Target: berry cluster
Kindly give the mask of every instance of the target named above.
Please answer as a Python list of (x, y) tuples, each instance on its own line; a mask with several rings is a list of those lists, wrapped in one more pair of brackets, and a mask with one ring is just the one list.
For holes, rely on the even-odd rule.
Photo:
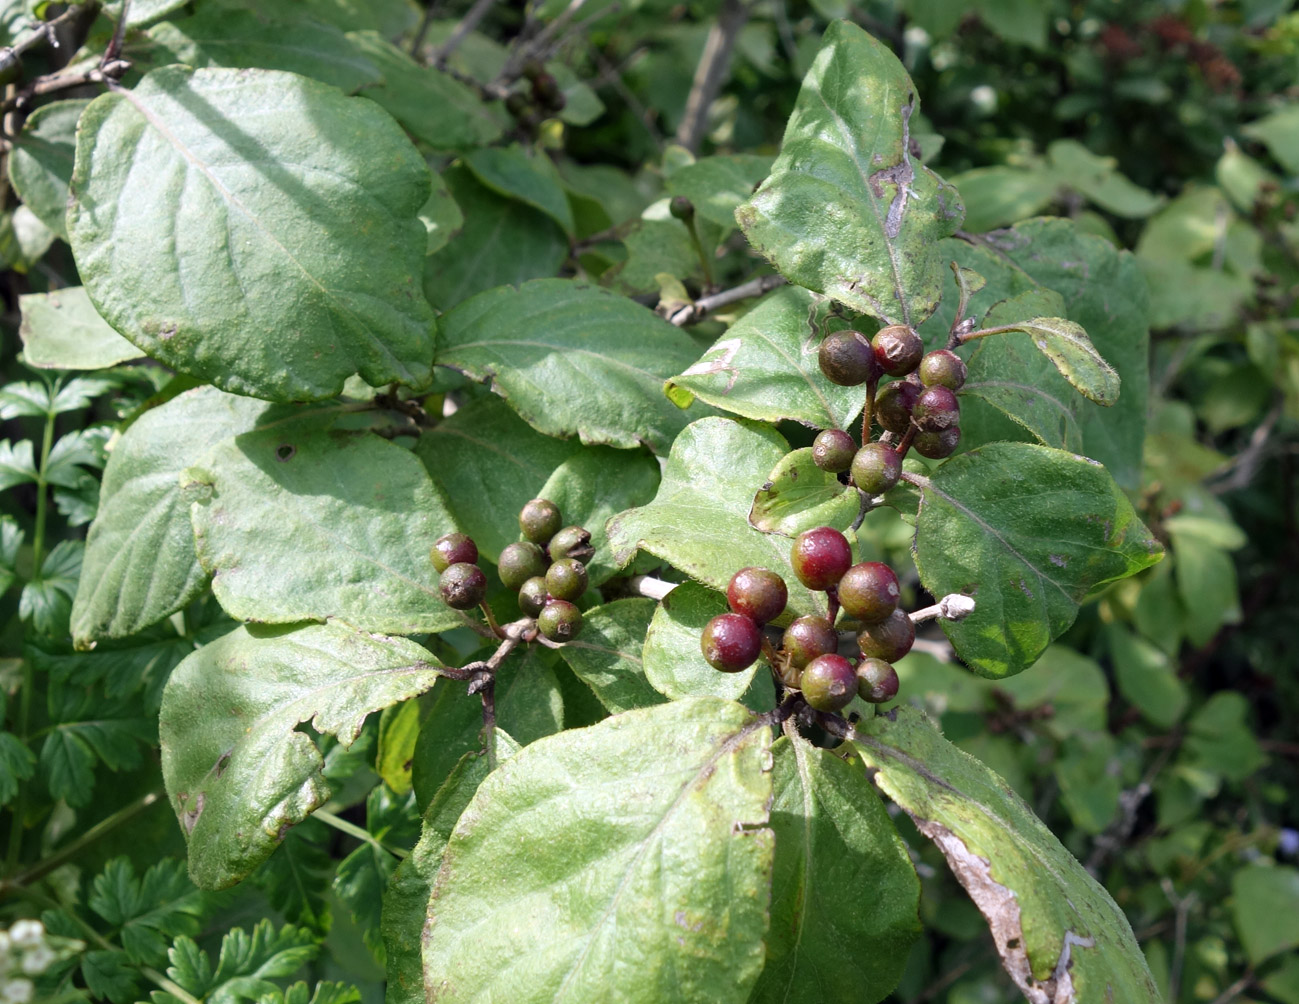
[[(839, 429), (823, 429), (813, 442), (813, 458), (818, 467), (831, 473), (849, 472), (854, 486), (871, 496), (890, 490), (899, 480), (906, 451), (913, 446), (922, 456), (932, 459), (946, 458), (954, 451), (960, 439), (959, 406), (955, 393), (966, 379), (966, 364), (953, 352), (943, 349), (925, 354), (920, 336), (906, 325), (891, 325), (880, 330), (871, 340), (858, 331), (839, 331), (822, 340), (817, 357), (822, 372), (831, 382), (843, 386), (867, 385), (867, 402), (863, 428), (864, 443), (859, 449), (851, 434)], [(886, 431), (885, 439), (900, 436), (901, 442), (869, 441), (875, 421)], [(882, 377), (886, 375), (898, 378), (884, 385), (875, 396)]]
[(512, 117), (530, 132), (534, 133), (542, 120), (548, 114), (556, 114), (566, 106), (566, 99), (554, 76), (547, 72), (540, 62), (531, 59), (523, 68), (523, 76), (530, 84), (531, 95), (516, 90), (505, 97), (505, 107)]
[[(807, 704), (818, 711), (841, 711), (857, 694), (870, 703), (884, 703), (897, 695), (899, 680), (891, 663), (908, 653), (915, 639), (915, 627), (906, 612), (898, 608), (900, 589), (896, 575), (888, 565), (876, 561), (853, 564), (850, 547), (843, 533), (828, 526), (802, 532), (794, 541), (790, 562), (797, 577), (807, 588), (828, 593), (832, 617), (801, 616), (785, 630), (779, 650), (768, 649), (768, 658), (780, 682), (788, 689), (800, 689)], [(765, 647), (761, 626), (781, 615), (787, 603), (787, 586), (780, 576), (763, 568), (744, 568), (734, 575), (726, 593), (732, 612), (712, 618), (700, 637), (705, 660), (723, 672), (739, 672), (753, 664)], [(857, 638), (863, 659), (856, 664), (838, 654), (838, 636), (832, 621), (838, 609), (865, 626)]]

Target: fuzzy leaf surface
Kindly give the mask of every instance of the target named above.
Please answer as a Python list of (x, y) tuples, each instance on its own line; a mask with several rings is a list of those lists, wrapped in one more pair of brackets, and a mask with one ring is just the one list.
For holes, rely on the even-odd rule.
[(582, 631), (578, 637), (562, 646), (561, 654), (574, 673), (589, 686), (607, 709), (613, 714), (661, 703), (664, 699), (647, 681), (642, 659), (642, 653), (647, 631), (656, 607), (655, 602), (643, 596), (616, 600), (585, 612)]
[(78, 99), (52, 102), (36, 109), (27, 120), (13, 147), (8, 166), (10, 181), (21, 200), (51, 231), (66, 240), (68, 236), (66, 213), (70, 181), (74, 167), (76, 125), (90, 100)]
[(860, 493), (842, 484), (835, 475), (820, 469), (814, 461), (811, 447), (793, 451), (782, 457), (754, 497), (753, 504), (748, 518), (750, 525), (762, 532), (791, 538), (806, 530), (820, 526), (847, 527), (860, 509)]
[(98, 314), (83, 287), (68, 287), (54, 292), (26, 294), (19, 298), (22, 317), (19, 333), (23, 343), (24, 360), (31, 366), (39, 368), (89, 370), (107, 368), (142, 355), (141, 351), (117, 332)]

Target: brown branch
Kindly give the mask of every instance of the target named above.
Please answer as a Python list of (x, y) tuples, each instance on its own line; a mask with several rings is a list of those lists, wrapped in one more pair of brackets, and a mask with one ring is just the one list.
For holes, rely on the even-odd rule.
[[(433, 65), (441, 69), (449, 57), (468, 35), (473, 32), (494, 5), (497, 0), (476, 0), (472, 7), (457, 24), (445, 42), (434, 51), (432, 58)], [(425, 17), (411, 52), (416, 52), (428, 30), (428, 24), (431, 19), (432, 3), (426, 10)]]
[(738, 286), (702, 297), (693, 303), (674, 312), (668, 319), (674, 325), (679, 327), (689, 325), (697, 322), (710, 312), (729, 304), (760, 295), (785, 284), (787, 280), (782, 276), (774, 274), (760, 277)]
[(692, 152), (697, 152), (706, 132), (708, 112), (716, 98), (729, 71), (731, 55), (737, 36), (749, 18), (750, 12), (749, 6), (741, 0), (724, 0), (717, 20), (710, 28), (694, 77), (681, 122), (676, 134), (676, 141)]

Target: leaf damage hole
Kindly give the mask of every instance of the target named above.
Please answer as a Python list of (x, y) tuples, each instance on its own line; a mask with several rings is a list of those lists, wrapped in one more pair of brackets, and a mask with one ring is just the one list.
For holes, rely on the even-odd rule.
[(275, 452), (276, 459), (281, 462), (286, 462), (291, 459), (296, 455), (296, 448), (293, 444), (283, 443), (276, 447)]

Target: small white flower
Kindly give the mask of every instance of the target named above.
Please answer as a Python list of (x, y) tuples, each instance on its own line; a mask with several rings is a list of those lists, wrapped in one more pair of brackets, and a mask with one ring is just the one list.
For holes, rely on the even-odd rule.
[(43, 973), (55, 960), (55, 955), (48, 945), (41, 944), (28, 950), (23, 956), (21, 965), (23, 972), (32, 975)]
[(26, 948), (35, 946), (43, 941), (44, 935), (44, 929), (42, 923), (37, 920), (19, 920), (12, 925), (9, 932), (9, 936), (14, 946)]
[(0, 999), (11, 1004), (27, 1004), (32, 1000), (34, 993), (34, 986), (32, 981), (20, 978), (6, 981), (0, 988)]
[(971, 104), (980, 111), (986, 114), (995, 110), (997, 103), (997, 91), (989, 85), (983, 84), (972, 89), (969, 96)]

